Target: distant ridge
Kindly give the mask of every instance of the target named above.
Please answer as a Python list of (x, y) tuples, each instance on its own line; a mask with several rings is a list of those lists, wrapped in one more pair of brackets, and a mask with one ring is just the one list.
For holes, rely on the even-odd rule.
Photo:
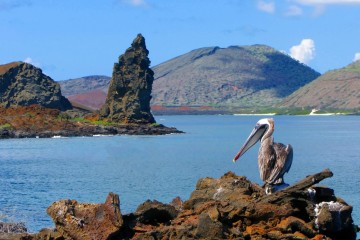
[(279, 104), (280, 107), (291, 108), (314, 108), (324, 110), (334, 110), (338, 109), (347, 110), (360, 109), (360, 61), (357, 61), (342, 68), (327, 72), (307, 85), (301, 88), (292, 94)]
[(59, 81), (60, 87), (61, 85), (62, 93), (74, 104), (79, 104), (87, 107), (93, 110), (100, 109), (105, 102), (110, 81), (111, 77), (100, 75), (92, 75), (94, 76), (89, 76), (73, 79), (63, 81)]
[(91, 75), (93, 76), (89, 76), (78, 78), (61, 81), (59, 81), (60, 87), (61, 85), (62, 93), (66, 96), (71, 96), (79, 94), (86, 93), (95, 90), (105, 91), (105, 97), (106, 95), (111, 77), (100, 75)]
[(268, 107), (276, 104), (296, 90), (317, 78), (320, 74), (312, 69), (300, 63), (287, 55), (280, 52), (268, 46), (262, 45), (253, 45), (251, 46), (232, 46), (227, 48), (211, 47), (197, 49), (163, 63), (154, 67), (155, 77), (152, 103), (156, 105), (179, 106), (183, 105), (189, 106), (247, 107)]
[[(154, 72), (154, 80), (151, 105), (159, 106), (210, 106), (216, 108), (263, 108), (275, 106), (296, 90), (317, 78), (320, 74), (314, 70), (275, 49), (265, 45), (253, 45), (251, 46), (231, 46), (227, 48), (213, 47), (200, 48), (167, 61), (152, 68)], [(92, 108), (99, 108), (106, 100), (101, 97), (100, 91), (106, 93), (111, 77), (101, 76), (90, 76), (59, 82), (64, 94), (71, 100), (88, 106)], [(93, 102), (89, 106), (89, 98)]]

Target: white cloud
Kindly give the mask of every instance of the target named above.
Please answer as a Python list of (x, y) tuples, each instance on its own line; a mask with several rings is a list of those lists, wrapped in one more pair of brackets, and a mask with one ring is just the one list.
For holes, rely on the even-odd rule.
[(294, 5), (290, 5), (292, 6), (289, 6), (285, 14), (287, 16), (299, 16), (303, 14), (303, 12), (302, 8), (298, 7), (300, 6)]
[(293, 2), (295, 2), (301, 5), (305, 6), (309, 6), (314, 7), (313, 17), (314, 16), (319, 16), (325, 12), (326, 6), (331, 5), (353, 5), (360, 4), (360, 0), (293, 0)]
[(295, 59), (305, 64), (308, 64), (315, 56), (315, 42), (311, 39), (303, 39), (299, 45), (296, 45), (290, 48), (290, 56)]
[(27, 57), (24, 61), (23, 59), (23, 62), (31, 64), (37, 67), (40, 67), (42, 65), (39, 63), (34, 61), (31, 57)]
[(122, 2), (136, 7), (146, 6), (148, 4), (144, 1), (146, 0), (122, 0)]
[(355, 62), (356, 61), (360, 60), (360, 52), (356, 53), (355, 53), (353, 61)]
[(322, 5), (339, 4), (360, 4), (360, 0), (296, 0), (299, 4), (308, 5)]
[(275, 11), (275, 3), (273, 2), (266, 2), (262, 0), (259, 0), (257, 3), (257, 8), (262, 11), (265, 12), (270, 13), (274, 13)]

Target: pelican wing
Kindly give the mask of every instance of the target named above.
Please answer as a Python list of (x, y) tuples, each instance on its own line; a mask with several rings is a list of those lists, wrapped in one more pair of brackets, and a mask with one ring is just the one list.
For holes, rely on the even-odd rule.
[(277, 158), (274, 166), (269, 177), (266, 181), (267, 182), (272, 184), (276, 183), (277, 180), (282, 179), (284, 174), (289, 171), (290, 168), (292, 163), (293, 157), (293, 150), (291, 145), (284, 146), (286, 145), (279, 143), (274, 143), (274, 149), (276, 153)]

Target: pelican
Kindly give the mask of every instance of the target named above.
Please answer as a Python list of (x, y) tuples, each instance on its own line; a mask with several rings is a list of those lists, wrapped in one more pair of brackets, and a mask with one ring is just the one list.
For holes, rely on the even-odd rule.
[(258, 163), (259, 167), (260, 177), (265, 183), (265, 190), (266, 194), (271, 194), (274, 190), (278, 190), (288, 185), (284, 183), (284, 179), (283, 175), (288, 172), (291, 166), (293, 157), (293, 150), (291, 144), (285, 145), (281, 143), (274, 143), (272, 135), (274, 131), (274, 120), (271, 118), (266, 118), (258, 121), (255, 127), (240, 150), (236, 155), (233, 160), (235, 162), (250, 148), (254, 145), (260, 140), (261, 143), (258, 155)]

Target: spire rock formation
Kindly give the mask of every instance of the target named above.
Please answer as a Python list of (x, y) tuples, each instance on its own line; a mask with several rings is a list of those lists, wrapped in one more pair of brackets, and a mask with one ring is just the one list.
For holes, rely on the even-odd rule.
[(42, 70), (28, 63), (22, 62), (12, 62), (4, 65), (0, 65), (0, 106), (7, 108), (15, 106), (27, 106), (35, 104), (48, 108), (57, 109), (63, 111), (73, 108), (68, 99), (61, 95), (60, 85), (48, 76), (42, 73)]
[(146, 48), (144, 37), (139, 33), (131, 45), (119, 58), (119, 62), (114, 64), (112, 78), (110, 82), (109, 88), (105, 104), (103, 106), (100, 110), (100, 117), (112, 122), (146, 124), (155, 122), (154, 118), (150, 111), (150, 105), (152, 86), (154, 78), (154, 73), (150, 68), (150, 61), (148, 57), (149, 52)]

